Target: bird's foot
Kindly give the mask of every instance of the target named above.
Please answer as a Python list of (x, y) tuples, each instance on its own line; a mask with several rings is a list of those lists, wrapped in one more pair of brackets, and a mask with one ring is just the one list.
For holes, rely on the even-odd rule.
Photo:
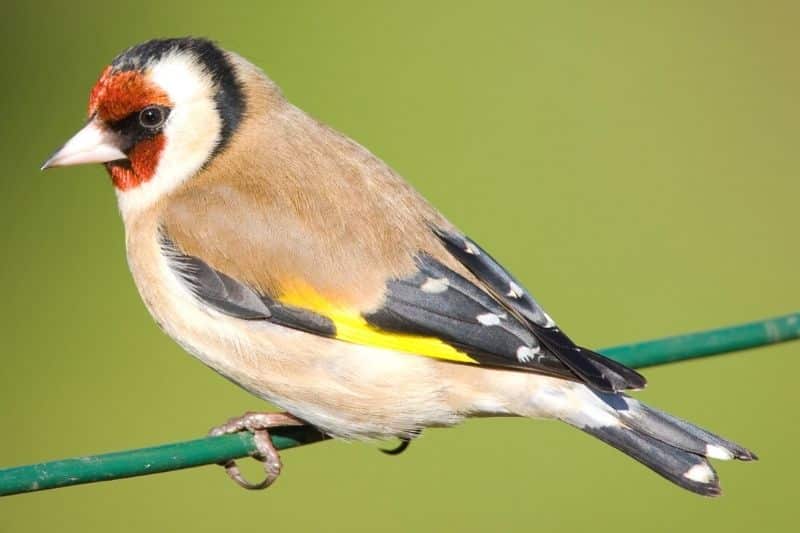
[(230, 478), (240, 486), (250, 490), (259, 490), (267, 488), (279, 477), (282, 467), (282, 463), (278, 452), (271, 440), (268, 430), (275, 427), (305, 425), (303, 421), (287, 413), (266, 413), (248, 412), (241, 416), (233, 418), (221, 425), (213, 428), (208, 435), (215, 436), (237, 433), (243, 431), (249, 431), (253, 433), (256, 450), (252, 457), (262, 463), (266, 476), (260, 483), (252, 483), (246, 480), (241, 473), (234, 459), (221, 464)]

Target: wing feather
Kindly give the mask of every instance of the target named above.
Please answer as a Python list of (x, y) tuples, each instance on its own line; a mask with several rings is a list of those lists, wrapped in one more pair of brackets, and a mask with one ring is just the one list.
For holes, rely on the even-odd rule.
[(483, 249), (463, 235), (434, 228), (435, 232), (450, 253), (478, 278), (495, 297), (511, 310), (526, 320), (536, 338), (551, 352), (587, 384), (604, 391), (611, 391), (643, 388), (646, 384), (645, 378), (637, 372), (593, 351), (578, 346), (567, 336), (521, 284)]
[(213, 268), (200, 258), (183, 254), (166, 235), (162, 233), (162, 247), (174, 270), (198, 299), (221, 313), (245, 320), (267, 320), (285, 327), (347, 341), (453, 361), (537, 372), (573, 380), (580, 380), (599, 390), (608, 391), (642, 387), (645, 381), (638, 373), (600, 355), (576, 345), (564, 334), (527, 291), (482, 249), (461, 235), (435, 230), (447, 251), (475, 276), (477, 283), (461, 275), (430, 254), (422, 252), (415, 257), (416, 272), (404, 278), (388, 280), (380, 307), (368, 313), (346, 308), (327, 300), (310, 288), (291, 294), (269, 297)]

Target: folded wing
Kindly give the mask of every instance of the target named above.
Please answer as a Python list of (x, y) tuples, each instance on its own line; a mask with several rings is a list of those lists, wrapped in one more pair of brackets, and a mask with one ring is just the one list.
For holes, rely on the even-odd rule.
[(473, 275), (475, 280), (467, 279), (428, 253), (420, 252), (415, 258), (416, 270), (410, 276), (387, 281), (384, 298), (378, 308), (367, 313), (345, 307), (324, 298), (310, 288), (299, 294), (267, 296), (213, 268), (200, 258), (183, 254), (167, 235), (163, 236), (163, 247), (173, 269), (199, 300), (220, 312), (244, 320), (268, 320), (282, 326), (336, 339), (451, 361), (536, 372), (583, 382), (598, 390), (613, 391), (643, 387), (646, 381), (640, 374), (603, 356), (575, 345), (555, 324), (527, 291), (481, 248), (461, 235), (434, 229), (449, 253)]

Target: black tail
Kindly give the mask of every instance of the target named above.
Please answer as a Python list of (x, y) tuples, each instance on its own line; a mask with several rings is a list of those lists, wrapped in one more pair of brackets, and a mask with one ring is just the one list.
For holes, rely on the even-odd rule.
[(753, 453), (739, 445), (722, 438), (680, 419), (647, 406), (633, 399), (620, 394), (607, 394), (595, 393), (597, 399), (605, 404), (601, 416), (592, 416), (584, 412), (566, 421), (629, 455), (665, 478), (686, 489), (705, 496), (716, 496), (721, 493), (718, 477), (706, 458), (727, 459), (736, 459), (747, 461), (758, 459)]

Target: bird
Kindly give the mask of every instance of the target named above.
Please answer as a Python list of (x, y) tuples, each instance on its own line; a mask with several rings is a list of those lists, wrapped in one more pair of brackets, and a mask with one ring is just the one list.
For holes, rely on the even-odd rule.
[(517, 279), (476, 242), (465, 235), (397, 173), (360, 144), (315, 119), (288, 101), (277, 84), (255, 65), (207, 38), (186, 37), (150, 40), (122, 51), (102, 72), (90, 92), (86, 124), (45, 162), (42, 169), (81, 164), (104, 164), (114, 188), (124, 228), (128, 265), (142, 300), (159, 326), (179, 345), (217, 373), (286, 412), (249, 412), (212, 429), (213, 435), (251, 430), (266, 477), (260, 484), (244, 479), (234, 461), (224, 464), (229, 476), (246, 488), (265, 488), (276, 480), (283, 464), (269, 437), (270, 427), (307, 424), (329, 437), (351, 440), (402, 439), (401, 451), (426, 428), (452, 426), (472, 417), (509, 416), (560, 420), (616, 448), (682, 488), (707, 497), (721, 494), (718, 477), (708, 459), (751, 461), (757, 458), (750, 450), (635, 399), (631, 393), (644, 387), (647, 380), (638, 372), (573, 342)]

